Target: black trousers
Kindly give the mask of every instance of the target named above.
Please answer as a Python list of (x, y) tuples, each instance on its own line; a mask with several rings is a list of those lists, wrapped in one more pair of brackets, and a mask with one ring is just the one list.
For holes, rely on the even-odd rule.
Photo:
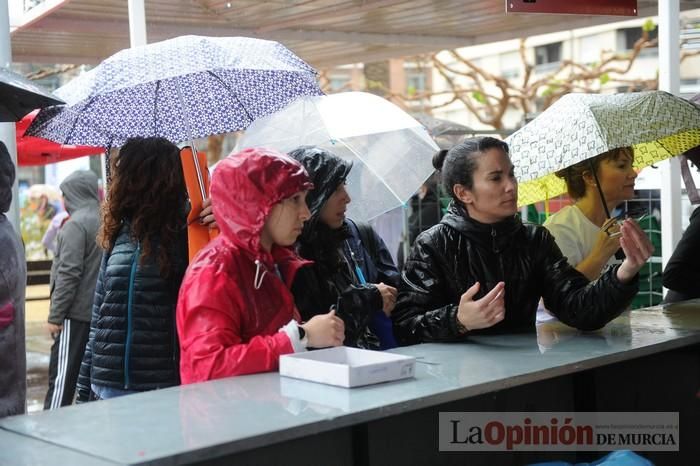
[(51, 350), (49, 370), (49, 386), (44, 405), (44, 410), (56, 409), (73, 403), (78, 376), (82, 360), (89, 335), (90, 327), (90, 322), (84, 322), (65, 318), (63, 325), (63, 329), (55, 338)]

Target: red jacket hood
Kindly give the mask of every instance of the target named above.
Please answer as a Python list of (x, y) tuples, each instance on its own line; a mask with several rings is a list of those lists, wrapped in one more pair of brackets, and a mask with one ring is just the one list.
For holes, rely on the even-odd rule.
[(260, 243), (260, 237), (265, 221), (274, 205), (300, 191), (312, 189), (313, 186), (305, 169), (291, 157), (273, 150), (261, 148), (252, 148), (231, 155), (219, 163), (212, 177), (211, 194), (214, 216), (222, 234), (228, 240), (250, 253), (256, 258), (264, 255)]

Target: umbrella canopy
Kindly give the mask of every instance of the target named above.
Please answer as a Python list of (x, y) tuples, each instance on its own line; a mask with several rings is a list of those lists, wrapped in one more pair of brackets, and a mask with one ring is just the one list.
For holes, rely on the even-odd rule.
[(173, 39), (123, 50), (105, 60), (95, 68), (81, 75), (55, 92), (69, 104), (64, 108), (53, 107), (40, 112), (27, 134), (66, 144), (79, 144), (99, 146), (117, 146), (133, 136), (160, 136), (177, 143), (195, 138), (244, 129), (255, 119), (280, 109), (299, 95), (322, 95), (317, 83), (315, 70), (282, 45), (273, 41), (239, 37), (182, 36)]
[(632, 147), (634, 154), (633, 167), (638, 170), (682, 153), (700, 144), (700, 106), (662, 91), (644, 92), (606, 95), (573, 93), (565, 95), (531, 122), (506, 139), (510, 147), (511, 156), (519, 182), (519, 205), (526, 205), (566, 193), (566, 184), (554, 172), (613, 149), (628, 146)]
[(382, 98), (368, 93), (348, 92), (324, 96), (300, 98), (281, 111), (258, 120), (249, 127), (239, 142), (238, 149), (253, 147), (268, 147), (287, 152), (303, 145), (316, 145), (329, 150), (338, 156), (353, 162), (353, 168), (347, 179), (348, 191), (354, 201), (348, 206), (348, 216), (358, 220), (368, 220), (407, 202), (433, 171), (432, 155), (439, 149), (425, 128), (417, 121), (397, 106)]
[(467, 135), (472, 135), (476, 133), (474, 130), (466, 126), (448, 120), (436, 118), (426, 114), (413, 115), (428, 131), (441, 149), (448, 149), (458, 143)]
[(62, 104), (64, 102), (47, 91), (26, 78), (5, 68), (0, 67), (0, 122), (15, 122), (20, 120), (24, 116), (35, 109), (49, 106)]
[(16, 124), (17, 156), (19, 166), (29, 166), (44, 165), (72, 159), (84, 156), (100, 154), (104, 152), (104, 148), (88, 146), (62, 145), (45, 139), (25, 135), (26, 131), (38, 113), (38, 110), (27, 115)]
[(432, 137), (437, 137), (445, 135), (449, 135), (462, 136), (475, 133), (474, 130), (464, 125), (451, 121), (430, 116), (426, 114), (419, 114), (414, 116), (416, 120), (426, 127)]

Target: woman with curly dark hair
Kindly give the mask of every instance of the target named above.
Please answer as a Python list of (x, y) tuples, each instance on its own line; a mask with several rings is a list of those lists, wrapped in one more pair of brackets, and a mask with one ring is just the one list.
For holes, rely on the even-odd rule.
[(162, 138), (129, 138), (111, 164), (113, 177), (103, 211), (103, 221), (98, 241), (105, 250), (95, 292), (90, 335), (83, 360), (78, 385), (78, 401), (88, 401), (91, 391), (95, 399), (106, 399), (131, 393), (173, 386), (179, 383), (178, 343), (175, 322), (175, 310), (179, 288), (187, 265), (187, 242), (186, 229), (187, 195), (177, 146)]

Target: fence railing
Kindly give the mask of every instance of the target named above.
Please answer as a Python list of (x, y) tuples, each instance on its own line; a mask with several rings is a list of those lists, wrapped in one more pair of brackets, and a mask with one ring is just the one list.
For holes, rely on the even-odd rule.
[[(50, 276), (52, 261), (50, 260), (27, 261), (27, 286), (36, 285), (48, 285), (50, 282)], [(47, 294), (43, 295), (38, 295), (27, 296), (26, 300), (28, 301), (45, 300), (51, 297)]]

